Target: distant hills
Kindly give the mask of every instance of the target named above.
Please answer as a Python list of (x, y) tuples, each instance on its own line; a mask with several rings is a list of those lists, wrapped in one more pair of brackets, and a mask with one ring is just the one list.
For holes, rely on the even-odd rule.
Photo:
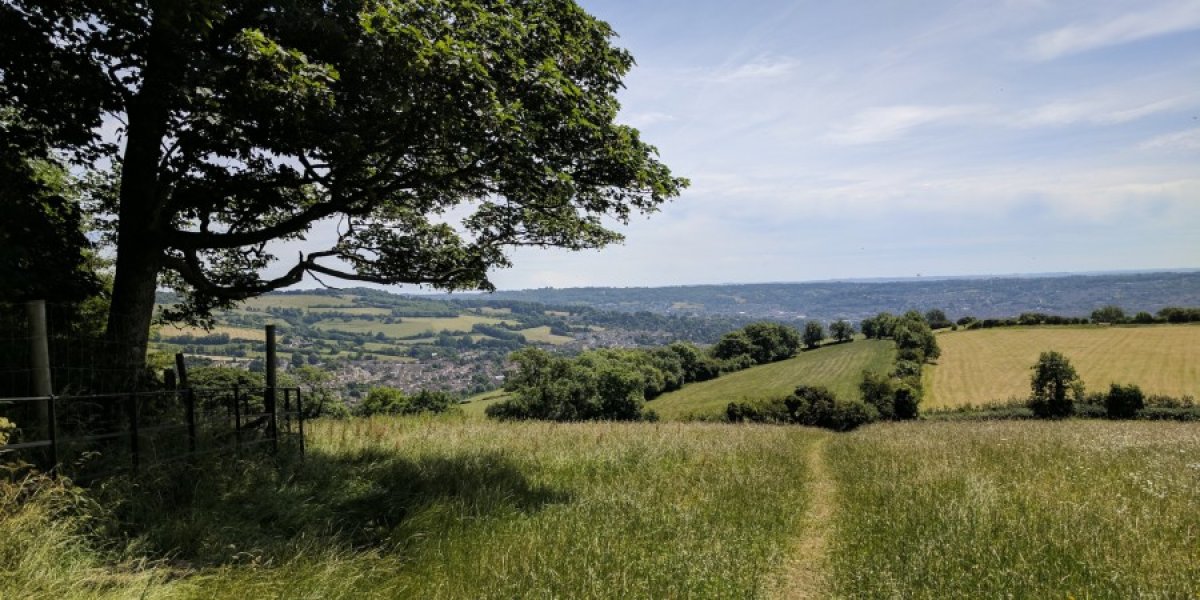
[(1166, 306), (1200, 306), (1200, 271), (1182, 272), (990, 277), (828, 282), (742, 284), (631, 288), (596, 287), (502, 291), (484, 297), (497, 300), (513, 300), (563, 306), (584, 306), (610, 311), (781, 319), (860, 319), (882, 311), (900, 312), (909, 309), (942, 308), (949, 316), (1010, 317), (1023, 312), (1040, 312), (1070, 316), (1087, 316), (1092, 310), (1112, 303), (1131, 311), (1154, 312)]

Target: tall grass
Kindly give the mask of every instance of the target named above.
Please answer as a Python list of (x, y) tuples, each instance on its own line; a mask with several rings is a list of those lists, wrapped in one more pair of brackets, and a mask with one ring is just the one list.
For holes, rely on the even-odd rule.
[(875, 426), (831, 440), (828, 457), (837, 479), (840, 500), (831, 562), (839, 592), (856, 597), (931, 598), (963, 597), (1074, 598), (1195, 598), (1200, 592), (1200, 428), (1194, 424), (1070, 422), (1022, 422), (903, 424)]
[(286, 598), (753, 597), (769, 584), (807, 503), (805, 449), (820, 433), (785, 428), (679, 424), (496, 424), (462, 419), (378, 419), (312, 423), (309, 456), (303, 463), (266, 464), (260, 461), (213, 463), (193, 470), (164, 472), (135, 482), (118, 480), (83, 495), (61, 486), (43, 485), (36, 493), (75, 499), (61, 503), (49, 497), (11, 503), (0, 524), (0, 597), (41, 597)]

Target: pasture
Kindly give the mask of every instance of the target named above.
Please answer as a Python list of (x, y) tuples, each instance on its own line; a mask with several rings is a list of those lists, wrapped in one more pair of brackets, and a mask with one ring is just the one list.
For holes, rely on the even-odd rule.
[(919, 423), (876, 425), (831, 439), (826, 457), (839, 489), (830, 558), (834, 590), (847, 597), (920, 598), (1196, 598), (1200, 590), (1200, 424), (1084, 421), (1050, 422), (1009, 422), (979, 423)]
[(668, 420), (700, 416), (722, 415), (729, 402), (761, 399), (788, 395), (801, 385), (818, 385), (827, 387), (843, 398), (859, 398), (858, 386), (864, 370), (886, 372), (891, 369), (894, 353), (892, 341), (859, 340), (851, 343), (831, 345), (800, 353), (796, 357), (731, 373), (712, 380), (687, 385), (679, 390), (667, 393), (646, 404), (647, 408), (654, 410), (663, 418)]
[(1027, 398), (1029, 394), (1030, 369), (1042, 351), (1055, 350), (1067, 356), (1090, 391), (1106, 391), (1110, 383), (1137, 384), (1148, 394), (1200, 396), (1200, 325), (1152, 325), (1148, 326), (1058, 326), (1014, 327), (952, 332), (937, 335), (942, 354), (936, 365), (925, 367), (924, 384), (926, 394), (922, 409), (943, 408)]
[(846, 435), (796, 427), (691, 423), (617, 424), (494, 423), (459, 417), (318, 421), (310, 424), (310, 452), (305, 462), (225, 459), (193, 469), (147, 476), (135, 485), (121, 478), (87, 492), (44, 481), (0, 482), (0, 598), (515, 598), (995, 597), (1192, 598), (1200, 592), (1200, 424), (1101, 421), (875, 424)]

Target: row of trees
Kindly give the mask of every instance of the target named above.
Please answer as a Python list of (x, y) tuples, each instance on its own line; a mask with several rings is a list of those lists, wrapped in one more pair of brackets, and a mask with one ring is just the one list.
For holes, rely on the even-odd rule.
[(510, 357), (514, 365), (504, 385), (512, 397), (487, 408), (489, 417), (504, 419), (537, 419), (561, 421), (599, 420), (636, 420), (657, 418), (644, 408), (644, 402), (689, 383), (708, 380), (725, 373), (792, 357), (800, 348), (801, 334), (793, 328), (776, 323), (758, 322), (727, 334), (714, 346), (706, 350), (684, 341), (653, 349), (605, 349), (589, 351), (574, 357), (558, 356), (537, 348), (527, 348), (514, 353)]

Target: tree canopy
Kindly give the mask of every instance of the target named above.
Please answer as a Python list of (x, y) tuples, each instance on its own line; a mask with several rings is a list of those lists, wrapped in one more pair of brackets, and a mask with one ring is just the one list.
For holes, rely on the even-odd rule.
[[(427, 284), (442, 289), (491, 289), (490, 270), (510, 265), (505, 252), (515, 246), (602, 247), (622, 238), (610, 225), (656, 209), (688, 183), (673, 176), (635, 129), (617, 123), (617, 92), (634, 59), (613, 43), (614, 31), (569, 0), (338, 0), (181, 1), (177, 0), (4, 0), (0, 5), (0, 28), (8, 35), (0, 60), (0, 98), (25, 135), (92, 169), (110, 165), (111, 186), (94, 195), (91, 210), (105, 217), (117, 254), (109, 337), (143, 354), (155, 291), (161, 282), (178, 289), (185, 301), (172, 316), (195, 321), (214, 308), (300, 282), (306, 275), (366, 282)], [(333, 233), (328, 246), (294, 256), (275, 256), (271, 242), (305, 239), (320, 222)], [(99, 134), (105, 123), (119, 132), (119, 140)]]

